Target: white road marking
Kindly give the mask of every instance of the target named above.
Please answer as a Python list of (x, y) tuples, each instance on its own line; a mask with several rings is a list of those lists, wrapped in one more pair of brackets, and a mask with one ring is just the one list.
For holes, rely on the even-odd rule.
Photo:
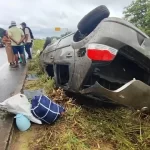
[(7, 67), (8, 63), (6, 63), (1, 66), (0, 67), (0, 72), (6, 65)]

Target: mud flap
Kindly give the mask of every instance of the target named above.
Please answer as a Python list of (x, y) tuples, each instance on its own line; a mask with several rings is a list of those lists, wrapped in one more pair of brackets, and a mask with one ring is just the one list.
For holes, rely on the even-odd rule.
[(140, 110), (144, 108), (146, 108), (149, 112), (150, 110), (150, 86), (149, 86), (142, 82), (138, 80), (132, 80), (120, 88), (114, 91), (109, 90), (103, 87), (97, 82), (92, 86), (88, 88), (81, 91), (82, 94), (90, 94), (97, 97), (103, 96), (113, 101), (126, 106), (135, 108), (136, 109)]

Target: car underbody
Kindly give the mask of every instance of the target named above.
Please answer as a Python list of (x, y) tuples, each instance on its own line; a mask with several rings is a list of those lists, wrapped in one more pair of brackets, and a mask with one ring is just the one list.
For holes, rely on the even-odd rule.
[[(83, 85), (81, 92), (81, 94), (94, 96), (92, 97), (94, 98), (98, 98), (105, 102), (121, 104), (130, 107), (141, 110), (143, 108), (145, 108), (149, 110), (150, 106), (150, 86), (148, 86), (150, 83), (150, 79), (149, 66), (148, 66), (150, 63), (147, 62), (147, 65), (142, 64), (142, 61), (137, 64), (137, 60), (138, 59), (134, 60), (129, 57), (122, 55), (122, 51), (121, 54), (118, 54), (113, 62), (103, 65), (95, 62), (92, 67), (92, 71), (90, 72)], [(139, 57), (144, 61), (144, 58)], [(130, 51), (131, 53), (131, 49), (130, 47)]]
[[(150, 84), (150, 69), (149, 71), (150, 65), (150, 60), (143, 56), (142, 55), (138, 58), (135, 50), (130, 47), (123, 47), (117, 55), (115, 59), (111, 62), (104, 62), (98, 63), (100, 62), (94, 62), (92, 65), (90, 73), (89, 72), (88, 76), (84, 82), (86, 82), (83, 84), (83, 88), (85, 88), (89, 87), (97, 82), (101, 85), (109, 90), (115, 90), (119, 88), (130, 81), (134, 79), (139, 80), (143, 82), (148, 85)], [(127, 50), (131, 53), (127, 55)]]

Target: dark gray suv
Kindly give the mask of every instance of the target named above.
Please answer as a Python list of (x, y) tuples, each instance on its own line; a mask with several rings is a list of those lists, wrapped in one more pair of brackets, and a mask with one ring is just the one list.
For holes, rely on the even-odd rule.
[(82, 94), (101, 100), (115, 102), (129, 106), (132, 106), (138, 109), (150, 107), (150, 89), (148, 85), (150, 85), (150, 40), (148, 36), (132, 24), (124, 20), (117, 18), (112, 17), (108, 17), (109, 13), (108, 9), (104, 6), (99, 6), (88, 14), (79, 22), (78, 27), (78, 31), (60, 39), (53, 44), (49, 44), (43, 51), (40, 56), (42, 66), (48, 74), (49, 76), (54, 77), (57, 86), (61, 87), (65, 90)]

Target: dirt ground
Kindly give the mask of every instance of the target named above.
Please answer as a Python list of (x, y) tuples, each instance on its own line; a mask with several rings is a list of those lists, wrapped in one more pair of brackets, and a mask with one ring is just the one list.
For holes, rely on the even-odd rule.
[[(40, 133), (42, 137), (43, 136), (39, 130), (41, 129), (42, 125), (37, 125), (33, 124), (31, 128), (27, 131), (25, 132), (21, 132), (16, 128), (15, 127), (13, 134), (14, 132), (12, 139), (9, 149), (10, 150), (54, 150), (53, 148), (54, 147), (44, 148), (38, 147), (38, 143), (37, 138), (39, 135)], [(114, 150), (114, 149), (111, 144), (106, 143), (102, 142), (94, 146), (98, 148), (94, 148), (90, 150)], [(37, 146), (35, 148), (32, 144), (32, 143), (36, 144), (34, 143), (35, 141)], [(59, 150), (59, 148), (58, 148), (54, 149), (57, 150)], [(69, 149), (67, 150), (72, 150), (70, 149)], [(78, 150), (80, 150), (79, 148)]]
[(14, 130), (12, 140), (10, 145), (9, 150), (30, 150), (30, 141), (33, 141), (34, 138), (36, 138), (36, 132), (32, 126), (29, 131), (24, 132), (20, 132), (16, 127)]

